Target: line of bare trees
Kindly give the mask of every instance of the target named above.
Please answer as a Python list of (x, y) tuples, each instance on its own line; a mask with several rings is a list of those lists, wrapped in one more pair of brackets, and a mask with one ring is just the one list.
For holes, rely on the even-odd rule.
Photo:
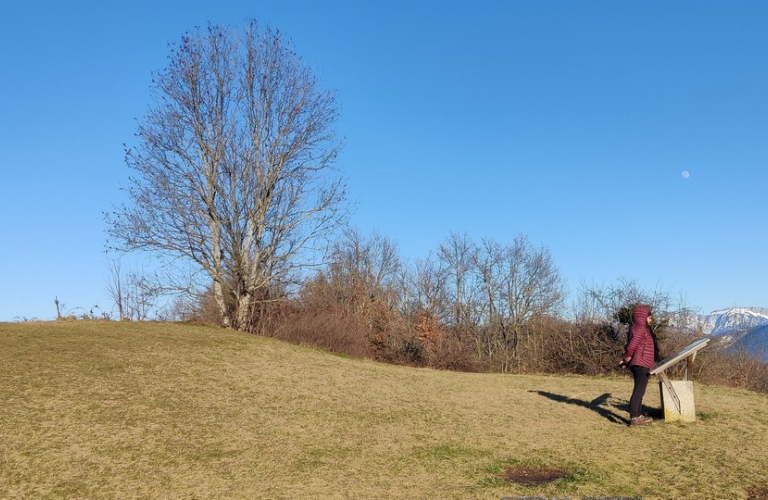
[(411, 337), (411, 348), (417, 354), (436, 342), (453, 342), (463, 346), (467, 356), (476, 362), (491, 363), (504, 373), (519, 365), (525, 346), (530, 345), (531, 326), (535, 321), (558, 316), (563, 310), (566, 296), (565, 285), (548, 249), (532, 245), (526, 236), (519, 235), (506, 245), (487, 238), (478, 243), (465, 234), (451, 233), (435, 251), (411, 264), (404, 263), (393, 241), (378, 234), (367, 237), (354, 229), (348, 229), (332, 246), (327, 265), (305, 282), (298, 302), (307, 307), (340, 310), (361, 320), (368, 330), (360, 335), (392, 341), (391, 336), (398, 331), (401, 337)]

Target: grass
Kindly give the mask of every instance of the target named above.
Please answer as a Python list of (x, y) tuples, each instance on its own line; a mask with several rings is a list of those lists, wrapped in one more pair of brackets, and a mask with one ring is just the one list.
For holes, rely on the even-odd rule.
[[(695, 383), (698, 420), (689, 424), (657, 422), (641, 429), (625, 425), (631, 379), (470, 374), (398, 367), (342, 357), (269, 339), (204, 327), (173, 324), (83, 321), (0, 324), (0, 499), (35, 498), (295, 499), (498, 499), (502, 497), (641, 497), (646, 499), (753, 498), (767, 491), (764, 475), (768, 467), (768, 396)], [(503, 479), (514, 466), (562, 471), (561, 478), (536, 486), (526, 486)], [(660, 406), (655, 380), (644, 400), (651, 410)]]

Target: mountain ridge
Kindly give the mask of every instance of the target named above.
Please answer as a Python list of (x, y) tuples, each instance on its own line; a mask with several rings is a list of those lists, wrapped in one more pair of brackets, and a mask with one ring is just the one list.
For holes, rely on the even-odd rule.
[(727, 352), (744, 352), (753, 358), (768, 362), (768, 308), (758, 307), (734, 307), (714, 311), (708, 315), (698, 316), (702, 334), (720, 339)]
[(738, 336), (742, 336), (757, 327), (768, 324), (768, 308), (758, 307), (731, 307), (733, 308), (721, 309), (714, 311), (708, 315), (700, 316), (702, 334), (720, 337), (725, 335)]

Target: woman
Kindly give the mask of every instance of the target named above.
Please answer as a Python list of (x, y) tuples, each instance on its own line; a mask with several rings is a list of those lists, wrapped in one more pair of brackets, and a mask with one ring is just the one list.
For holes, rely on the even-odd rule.
[(650, 375), (650, 370), (654, 368), (655, 348), (654, 340), (649, 327), (651, 319), (651, 309), (647, 306), (638, 305), (633, 309), (633, 323), (628, 332), (628, 341), (621, 365), (628, 365), (633, 375), (634, 381), (634, 386), (630, 402), (630, 425), (645, 425), (651, 423), (652, 418), (642, 415), (642, 402), (647, 386)]

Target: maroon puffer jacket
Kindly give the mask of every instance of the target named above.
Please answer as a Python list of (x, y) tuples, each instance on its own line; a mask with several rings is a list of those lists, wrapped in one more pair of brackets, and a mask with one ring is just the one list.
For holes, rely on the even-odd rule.
[(650, 308), (643, 306), (637, 306), (633, 312), (633, 324), (629, 330), (628, 335), (628, 341), (623, 358), (631, 358), (628, 364), (630, 366), (636, 365), (646, 367), (650, 369), (654, 369), (654, 342), (650, 330), (647, 325), (647, 320), (650, 315)]

